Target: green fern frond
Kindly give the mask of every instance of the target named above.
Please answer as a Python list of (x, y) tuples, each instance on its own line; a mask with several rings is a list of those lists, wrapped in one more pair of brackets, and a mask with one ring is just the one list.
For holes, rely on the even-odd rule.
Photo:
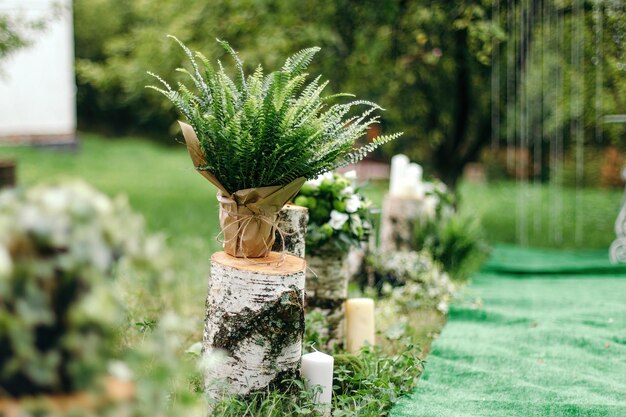
[[(301, 50), (286, 60), (281, 70), (264, 75), (262, 67), (258, 66), (252, 74), (246, 76), (241, 59), (232, 47), (225, 41), (217, 40), (235, 62), (237, 74), (233, 82), (219, 60), (215, 69), (204, 55), (198, 52), (193, 52), (175, 37), (171, 36), (181, 47), (190, 61), (192, 70), (178, 69), (191, 80), (190, 86), (179, 83), (176, 90), (157, 75), (151, 74), (163, 87), (148, 86), (168, 98), (195, 130), (207, 163), (197, 169), (210, 171), (230, 192), (245, 188), (284, 184), (300, 177), (311, 179), (324, 172), (361, 160), (367, 153), (401, 135), (395, 134), (377, 137), (373, 142), (355, 149), (354, 142), (366, 133), (368, 128), (380, 119), (372, 113), (383, 109), (371, 101), (359, 100), (328, 106), (332, 99), (355, 96), (343, 93), (322, 96), (329, 81), (321, 82), (320, 75), (307, 84), (306, 69), (319, 49), (315, 47)], [(356, 107), (366, 107), (359, 113), (354, 114)]]
[(317, 47), (310, 47), (312, 48), (307, 48), (300, 51), (288, 58), (283, 66), (282, 71), (287, 73), (293, 76), (301, 74), (308, 66), (312, 62), (313, 58), (317, 52), (319, 52), (321, 48)]

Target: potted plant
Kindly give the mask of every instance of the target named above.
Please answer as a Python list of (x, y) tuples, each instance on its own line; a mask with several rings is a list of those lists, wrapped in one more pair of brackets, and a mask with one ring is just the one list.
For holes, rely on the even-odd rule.
[(0, 195), (0, 385), (0, 414), (11, 414), (35, 397), (44, 397), (48, 406), (70, 408), (96, 407), (100, 402), (86, 393), (104, 385), (105, 397), (113, 390), (114, 399), (130, 397), (133, 389), (132, 383), (119, 383), (106, 377), (118, 349), (117, 336), (125, 313), (111, 277), (112, 270), (122, 259), (147, 262), (141, 219), (130, 211), (125, 199), (113, 201), (81, 182), (68, 184), (3, 191)]
[(306, 256), (308, 267), (306, 284), (307, 308), (320, 311), (326, 316), (329, 346), (341, 345), (343, 338), (344, 303), (347, 297), (348, 281), (347, 261), (350, 249), (361, 245), (368, 237), (371, 230), (370, 214), (371, 202), (360, 193), (354, 182), (356, 176), (353, 170), (343, 176), (337, 173), (326, 173), (313, 180), (306, 181), (293, 203), (309, 208), (309, 216), (306, 240)]
[[(331, 101), (349, 94), (321, 95), (329, 82), (321, 82), (320, 75), (309, 82), (305, 70), (319, 49), (315, 47), (302, 50), (287, 59), (281, 69), (265, 75), (260, 65), (252, 74), (246, 75), (240, 58), (227, 42), (217, 40), (233, 59), (238, 73), (234, 80), (229, 77), (220, 63), (217, 69), (199, 52), (194, 53), (177, 39), (173, 37), (182, 47), (190, 62), (190, 69), (178, 69), (189, 77), (192, 85), (178, 84), (176, 90), (154, 73), (162, 88), (150, 86), (169, 98), (187, 122), (180, 125), (195, 169), (218, 188), (219, 214), (225, 252), (236, 257), (266, 257), (274, 243), (277, 212), (296, 194), (305, 181), (316, 178), (323, 173), (358, 161), (375, 148), (397, 137), (400, 133), (382, 136), (361, 147), (354, 147), (355, 141), (366, 133), (368, 127), (377, 122), (378, 116), (371, 115), (381, 107), (372, 102), (361, 100), (329, 105)], [(356, 107), (364, 107), (364, 112), (353, 114)]]

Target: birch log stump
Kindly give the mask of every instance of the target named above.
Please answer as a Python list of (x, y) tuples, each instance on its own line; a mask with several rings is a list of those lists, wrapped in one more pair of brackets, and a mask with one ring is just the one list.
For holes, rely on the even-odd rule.
[(305, 261), (298, 257), (271, 252), (267, 258), (249, 259), (231, 257), (222, 251), (213, 255), (211, 261), (211, 276), (207, 301), (206, 320), (203, 342), (203, 350), (220, 349), (229, 357), (207, 371), (205, 375), (205, 386), (209, 395), (215, 397), (224, 392), (244, 395), (273, 386), (278, 386), (284, 378), (298, 376), (304, 328), (304, 307)]
[[(276, 238), (272, 250), (278, 252), (285, 251), (298, 257), (305, 258), (305, 246), (306, 234), (309, 216), (308, 215), (308, 208), (291, 204), (286, 204), (278, 214), (278, 224), (283, 233), (276, 232)], [(284, 237), (284, 245), (283, 242), (283, 235)]]
[(384, 196), (381, 218), (381, 251), (387, 251), (412, 250), (412, 237), (416, 223), (419, 221), (421, 213), (423, 209), (423, 200), (406, 197), (399, 197), (388, 194)]
[(327, 345), (321, 347), (331, 351), (335, 347), (342, 347), (344, 338), (344, 322), (345, 310), (344, 303), (347, 298), (348, 290), (348, 277), (347, 264), (348, 252), (339, 250), (323, 250), (307, 255), (306, 300), (307, 311), (318, 311), (326, 318), (325, 328), (321, 330), (321, 336), (329, 338)]

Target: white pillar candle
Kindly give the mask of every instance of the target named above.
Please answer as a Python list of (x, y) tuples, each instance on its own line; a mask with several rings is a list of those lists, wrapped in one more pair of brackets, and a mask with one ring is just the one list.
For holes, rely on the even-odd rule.
[(333, 374), (334, 358), (331, 356), (318, 351), (306, 354), (302, 356), (301, 367), (301, 375), (305, 380), (305, 388), (310, 389), (318, 385), (322, 387), (322, 391), (317, 394), (314, 399), (315, 403), (319, 405), (319, 411), (325, 414), (329, 414), (331, 409)]
[(415, 163), (411, 163), (406, 167), (404, 189), (403, 194), (408, 197), (415, 197), (415, 188), (418, 182), (418, 179), (420, 175), (421, 167)]
[(369, 298), (353, 298), (346, 301), (346, 349), (352, 353), (357, 353), (367, 342), (371, 345), (375, 345), (375, 330), (374, 307), (374, 300)]
[(414, 165), (416, 166), (417, 170), (417, 183), (420, 184), (422, 183), (423, 175), (423, 167), (420, 165), (416, 163)]
[(402, 195), (404, 187), (405, 182), (405, 172), (407, 167), (409, 163), (409, 158), (403, 154), (399, 154), (391, 157), (390, 184), (390, 194), (395, 195)]

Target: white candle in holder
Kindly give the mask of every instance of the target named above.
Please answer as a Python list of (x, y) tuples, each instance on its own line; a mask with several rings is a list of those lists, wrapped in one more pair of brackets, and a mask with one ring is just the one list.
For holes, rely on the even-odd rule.
[(305, 380), (305, 388), (310, 389), (316, 386), (321, 386), (322, 390), (315, 395), (314, 399), (315, 403), (319, 405), (319, 411), (325, 414), (330, 414), (331, 408), (332, 392), (333, 376), (334, 358), (331, 356), (318, 351), (306, 354), (302, 356), (301, 367), (301, 375)]
[(395, 195), (402, 195), (404, 191), (405, 185), (405, 175), (406, 169), (409, 164), (409, 158), (403, 154), (399, 154), (391, 157), (390, 182), (390, 194)]
[(345, 305), (346, 333), (346, 348), (348, 352), (357, 353), (367, 343), (371, 345), (375, 345), (375, 330), (374, 307), (374, 300), (369, 298), (353, 298), (347, 300)]

